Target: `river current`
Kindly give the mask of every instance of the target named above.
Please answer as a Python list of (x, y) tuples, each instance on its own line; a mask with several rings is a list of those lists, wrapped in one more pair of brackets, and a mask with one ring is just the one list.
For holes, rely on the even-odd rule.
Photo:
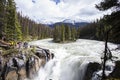
[[(52, 39), (44, 39), (42, 40), (35, 41), (28, 43), (31, 45), (36, 45), (42, 47), (40, 48), (45, 48), (50, 50), (56, 56), (53, 59), (48, 62), (47, 63), (44, 67), (40, 68), (40, 69), (37, 76), (33, 79), (36, 80), (83, 80), (83, 77), (87, 67), (87, 64), (90, 62), (96, 62), (101, 63), (101, 56), (103, 55), (104, 49), (104, 42), (92, 40), (79, 39), (75, 42), (67, 43), (56, 43), (52, 42)], [(115, 49), (117, 46), (117, 45), (110, 43), (108, 43), (109, 48), (111, 49)], [(120, 53), (119, 55), (116, 51), (111, 52), (115, 55), (115, 56), (120, 57)]]

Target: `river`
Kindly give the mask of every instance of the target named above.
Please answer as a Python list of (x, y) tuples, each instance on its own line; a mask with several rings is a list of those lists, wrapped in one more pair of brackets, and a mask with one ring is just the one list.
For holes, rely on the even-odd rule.
[[(48, 49), (52, 52), (53, 52), (55, 56), (54, 59), (50, 60), (43, 68), (40, 68), (38, 75), (33, 79), (36, 80), (83, 80), (83, 77), (88, 63), (91, 62), (96, 62), (101, 63), (101, 56), (103, 55), (104, 47), (104, 42), (100, 41), (91, 40), (79, 39), (75, 42), (61, 44), (52, 42), (52, 41), (51, 37), (50, 39), (46, 39), (35, 41), (30, 42), (29, 44), (32, 45), (37, 45), (43, 48), (47, 48)], [(115, 49), (117, 46), (117, 45), (110, 43), (108, 43), (109, 48), (111, 49)], [(115, 56), (120, 57), (120, 54), (117, 53), (119, 52), (113, 51), (112, 52)]]

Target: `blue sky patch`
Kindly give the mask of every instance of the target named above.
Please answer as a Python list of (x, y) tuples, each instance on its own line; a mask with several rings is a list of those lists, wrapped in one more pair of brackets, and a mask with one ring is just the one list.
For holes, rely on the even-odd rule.
[(56, 5), (61, 2), (59, 1), (61, 0), (51, 0), (53, 1), (57, 4)]
[(34, 3), (36, 3), (36, 1), (34, 0), (31, 1)]

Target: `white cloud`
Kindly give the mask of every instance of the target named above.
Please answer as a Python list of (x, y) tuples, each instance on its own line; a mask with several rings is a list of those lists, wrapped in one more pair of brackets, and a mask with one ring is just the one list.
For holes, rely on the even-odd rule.
[(95, 3), (96, 4), (100, 2), (100, 0), (60, 0), (60, 1), (56, 6), (56, 2), (53, 2), (56, 0), (34, 0), (34, 4), (32, 0), (15, 0), (16, 3), (18, 8), (17, 7), (18, 11), (22, 11), (23, 14), (28, 16), (33, 19), (37, 21), (38, 20), (42, 22), (44, 21), (55, 22), (65, 19), (70, 19), (77, 18), (82, 19), (88, 21), (90, 21), (95, 20), (95, 19), (100, 17), (103, 16), (103, 12), (98, 11), (95, 7)]

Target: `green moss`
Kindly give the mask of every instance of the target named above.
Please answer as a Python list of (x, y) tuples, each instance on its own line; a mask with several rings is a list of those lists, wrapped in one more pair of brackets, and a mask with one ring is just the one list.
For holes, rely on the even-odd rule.
[(20, 51), (17, 49), (11, 49), (7, 50), (4, 50), (2, 54), (3, 56), (6, 55), (16, 54)]

